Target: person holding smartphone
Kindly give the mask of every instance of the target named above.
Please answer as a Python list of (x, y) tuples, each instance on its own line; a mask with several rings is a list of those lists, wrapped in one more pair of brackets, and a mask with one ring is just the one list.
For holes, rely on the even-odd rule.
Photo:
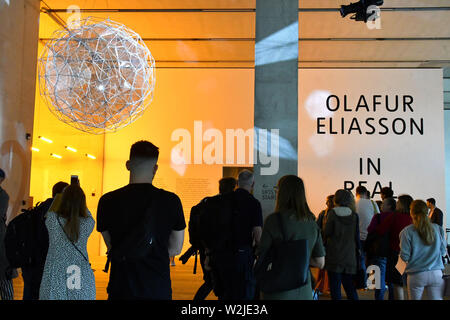
[(94, 228), (95, 222), (87, 207), (85, 194), (79, 185), (79, 179), (72, 177), (70, 185), (66, 187), (60, 197), (56, 197), (49, 210), (45, 222), (49, 238), (49, 244), (39, 295), (39, 300), (95, 300), (96, 294), (95, 277), (89, 261), (87, 250), (87, 241)]

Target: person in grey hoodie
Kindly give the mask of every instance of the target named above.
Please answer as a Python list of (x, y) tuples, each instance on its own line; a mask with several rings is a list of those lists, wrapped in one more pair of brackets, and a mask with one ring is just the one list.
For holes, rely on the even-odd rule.
[(357, 272), (358, 268), (358, 261), (357, 254), (360, 250), (359, 227), (359, 218), (355, 211), (355, 203), (353, 195), (347, 190), (341, 189), (335, 192), (334, 201), (335, 206), (328, 214), (324, 229), (324, 241), (326, 245), (325, 268), (328, 272), (331, 297), (334, 300), (341, 300), (341, 283), (349, 300), (358, 300), (358, 295), (353, 280), (354, 276)]

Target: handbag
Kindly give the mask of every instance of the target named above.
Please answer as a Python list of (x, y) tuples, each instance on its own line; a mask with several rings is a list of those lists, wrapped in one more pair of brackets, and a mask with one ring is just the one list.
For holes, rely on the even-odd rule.
[(282, 234), (282, 240), (276, 241), (265, 255), (258, 257), (254, 268), (255, 276), (260, 288), (260, 291), (264, 293), (270, 293), (286, 291), (298, 288), (307, 284), (309, 269), (308, 239), (292, 240), (287, 240), (284, 225), (280, 213), (276, 214)]

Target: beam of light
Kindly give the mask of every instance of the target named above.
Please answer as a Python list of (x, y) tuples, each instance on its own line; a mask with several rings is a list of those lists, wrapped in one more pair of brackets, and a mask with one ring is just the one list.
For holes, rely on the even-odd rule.
[(87, 157), (91, 159), (96, 159), (96, 157), (92, 155), (88, 154), (86, 154), (86, 158)]
[(278, 31), (259, 41), (255, 45), (255, 66), (259, 66), (293, 59), (298, 60), (298, 20), (290, 25)]
[(38, 138), (43, 141), (47, 142), (48, 143), (53, 143), (53, 141), (52, 140), (42, 136), (39, 136)]
[(50, 153), (50, 156), (58, 159), (62, 159), (62, 156), (54, 153)]
[(35, 147), (31, 147), (31, 150), (37, 152), (38, 152), (40, 151), (41, 150)]

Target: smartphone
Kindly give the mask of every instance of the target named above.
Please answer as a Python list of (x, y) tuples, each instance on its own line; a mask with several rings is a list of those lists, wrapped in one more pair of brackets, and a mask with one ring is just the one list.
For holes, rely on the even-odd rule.
[(81, 184), (79, 182), (78, 176), (76, 175), (71, 175), (71, 185), (77, 185)]

